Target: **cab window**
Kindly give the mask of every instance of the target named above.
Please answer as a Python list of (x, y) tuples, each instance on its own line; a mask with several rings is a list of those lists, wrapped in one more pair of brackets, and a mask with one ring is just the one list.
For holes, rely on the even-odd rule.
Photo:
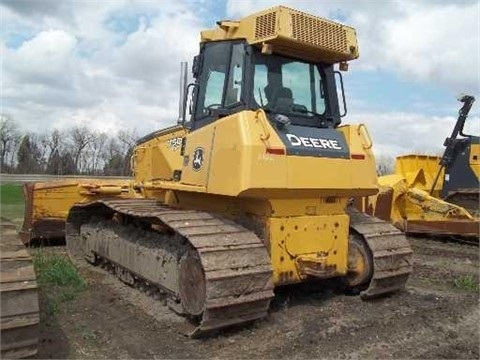
[(241, 103), (242, 84), (244, 56), (244, 43), (233, 44), (229, 42), (214, 43), (206, 44), (203, 53), (203, 62), (202, 71), (198, 83), (199, 84), (196, 104), (195, 115), (195, 120), (208, 119), (211, 115), (212, 109), (226, 108), (233, 107)]

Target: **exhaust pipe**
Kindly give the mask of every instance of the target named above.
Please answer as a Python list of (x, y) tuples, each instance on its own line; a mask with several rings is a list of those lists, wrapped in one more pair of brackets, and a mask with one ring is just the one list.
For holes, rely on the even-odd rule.
[(181, 62), (180, 81), (180, 85), (179, 108), (179, 115), (177, 123), (179, 124), (183, 124), (186, 120), (186, 113), (187, 91), (187, 71), (188, 63), (186, 62)]

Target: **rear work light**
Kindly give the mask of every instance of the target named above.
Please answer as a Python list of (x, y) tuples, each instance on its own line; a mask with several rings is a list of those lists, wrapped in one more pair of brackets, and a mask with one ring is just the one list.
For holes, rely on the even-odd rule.
[(285, 155), (285, 149), (283, 148), (267, 148), (266, 151), (267, 154), (280, 155)]
[(351, 154), (351, 159), (357, 159), (361, 160), (365, 159), (365, 155), (363, 154)]

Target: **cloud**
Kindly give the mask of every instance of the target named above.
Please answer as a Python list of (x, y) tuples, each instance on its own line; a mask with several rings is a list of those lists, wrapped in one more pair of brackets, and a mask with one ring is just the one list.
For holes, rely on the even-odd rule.
[(2, 2), (5, 6), (22, 15), (43, 14), (48, 14), (57, 13), (62, 6), (62, 2), (55, 0), (44, 0), (40, 1), (36, 0), (20, 0), (22, 1), (14, 0), (3, 0)]
[[(188, 59), (193, 57), (198, 51), (198, 33), (191, 31), (185, 31), (185, 24), (191, 24), (195, 28), (199, 29), (198, 22), (195, 18), (192, 13), (166, 18), (160, 18), (153, 21), (148, 28), (143, 22), (136, 32), (131, 33), (126, 41), (122, 46), (115, 49), (115, 53), (113, 57), (113, 68), (117, 75), (127, 78), (140, 80), (148, 82), (165, 83), (162, 79), (166, 77), (171, 81), (169, 75), (178, 71), (179, 63), (182, 59)], [(178, 34), (175, 36), (170, 36), (167, 34)], [(170, 85), (170, 81), (166, 82)]]
[[(437, 1), (418, 2), (408, 1), (386, 1), (382, 2), (369, 0), (316, 2), (305, 0), (286, 0), (281, 4), (346, 23), (356, 28), (359, 39), (360, 58), (352, 62), (352, 71), (383, 69), (398, 72), (411, 81), (434, 83), (455, 92), (464, 91), (478, 92), (480, 80), (480, 43), (478, 39), (479, 30), (480, 4), (476, 1), (459, 1), (455, 2)], [(277, 1), (227, 0), (227, 14), (232, 17), (240, 17), (268, 7), (277, 5)]]
[(425, 81), (444, 84), (457, 90), (472, 91), (478, 92), (480, 79), (479, 58), (480, 43), (478, 38), (480, 9), (479, 3), (463, 5), (453, 3), (436, 7), (417, 6), (413, 3), (407, 2), (406, 16), (401, 21), (385, 20), (385, 47), (384, 58), (386, 62), (397, 68), (407, 76), (418, 81)]
[[(38, 131), (54, 127), (65, 128), (75, 124), (85, 124), (99, 130), (127, 127), (137, 127), (140, 135), (171, 124), (176, 121), (178, 102), (179, 63), (192, 58), (198, 51), (200, 23), (193, 10), (183, 4), (143, 3), (137, 6), (124, 2), (102, 2), (98, 7), (84, 4), (69, 3), (70, 7), (54, 8), (52, 4), (44, 4), (28, 10), (11, 3), (6, 11), (9, 24), (16, 23), (16, 29), (26, 29), (35, 33), (33, 37), (14, 47), (7, 47), (4, 40), (1, 44), (2, 52), (5, 56), (2, 86), (3, 111), (11, 112), (25, 130)], [(111, 19), (134, 19), (137, 24), (121, 35), (111, 26)], [(42, 25), (37, 28), (32, 18), (37, 18)]]
[[(37, 84), (48, 83), (52, 83), (56, 85), (67, 82), (72, 79), (69, 76), (76, 70), (75, 61), (73, 54), (76, 44), (76, 40), (73, 36), (62, 30), (55, 30), (51, 29), (39, 33), (32, 39), (24, 42), (22, 46), (16, 50), (7, 50), (7, 58), (5, 62), (5, 68), (8, 73), (13, 75), (11, 81)], [(66, 76), (57, 76), (60, 68)]]
[[(419, 153), (420, 154), (442, 154), (444, 149), (443, 145), (444, 141), (452, 132), (457, 118), (452, 116), (437, 117), (439, 116), (430, 117), (417, 113), (401, 112), (377, 113), (373, 112), (369, 113), (366, 112), (349, 115), (347, 121), (349, 124), (362, 123), (366, 124), (374, 145), (374, 153), (389, 156), (395, 156), (401, 154)], [(465, 128), (466, 134), (480, 133), (480, 116), (472, 116), (467, 121)]]
[[(277, 1), (230, 0), (225, 3), (226, 14), (213, 13), (211, 9), (222, 12), (222, 6), (208, 0), (165, 2), (140, 1), (134, 2), (125, 0), (96, 2), (4, 0), (1, 4), (2, 28), (0, 47), (2, 55), (2, 111), (11, 113), (24, 130), (41, 132), (54, 127), (65, 129), (75, 125), (87, 125), (99, 131), (111, 131), (122, 128), (136, 127), (140, 135), (174, 124), (177, 119), (179, 62), (189, 60), (197, 53), (200, 29), (215, 27), (212, 19), (238, 18), (254, 11), (277, 5)], [(285, 0), (285, 5), (347, 23), (357, 28), (360, 41), (360, 60), (352, 62), (351, 71), (366, 74), (391, 72), (404, 81), (424, 83), (456, 93), (460, 91), (478, 91), (479, 63), (478, 24), (478, 2), (470, 1), (450, 3), (438, 1), (419, 3), (394, 1), (382, 2), (366, 0), (350, 1), (335, 1)], [(404, 110), (382, 108), (364, 94), (382, 91), (381, 75), (374, 87), (359, 77), (347, 100), (351, 109), (348, 121), (365, 121), (370, 129), (378, 151), (393, 154), (409, 150), (438, 149), (453, 125), (454, 117), (436, 116), (438, 109), (449, 105), (431, 102), (427, 113), (423, 97)], [(448, 109), (441, 114), (450, 114)]]

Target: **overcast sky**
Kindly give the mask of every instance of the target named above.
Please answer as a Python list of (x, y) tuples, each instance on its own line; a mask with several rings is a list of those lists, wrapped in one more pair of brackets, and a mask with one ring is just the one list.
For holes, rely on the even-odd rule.
[[(121, 128), (135, 128), (140, 135), (174, 124), (178, 115), (179, 61), (189, 61), (198, 52), (199, 30), (215, 27), (215, 20), (239, 18), (252, 12), (280, 4), (271, 0), (120, 1), (0, 0), (1, 22), (1, 111), (12, 115), (23, 131), (41, 132), (54, 128), (65, 129), (73, 125), (85, 124), (98, 130), (112, 132)], [(349, 72), (344, 75), (349, 113), (343, 122), (365, 122), (368, 126), (378, 154), (395, 155), (414, 151), (435, 152), (442, 148), (444, 138), (451, 132), (458, 110), (457, 93), (467, 92), (478, 98), (480, 94), (480, 1), (383, 1), (283, 0), (281, 4), (356, 27), (359, 38), (360, 58), (350, 63)], [(472, 109), (469, 128), (473, 132), (480, 133), (479, 103)]]

